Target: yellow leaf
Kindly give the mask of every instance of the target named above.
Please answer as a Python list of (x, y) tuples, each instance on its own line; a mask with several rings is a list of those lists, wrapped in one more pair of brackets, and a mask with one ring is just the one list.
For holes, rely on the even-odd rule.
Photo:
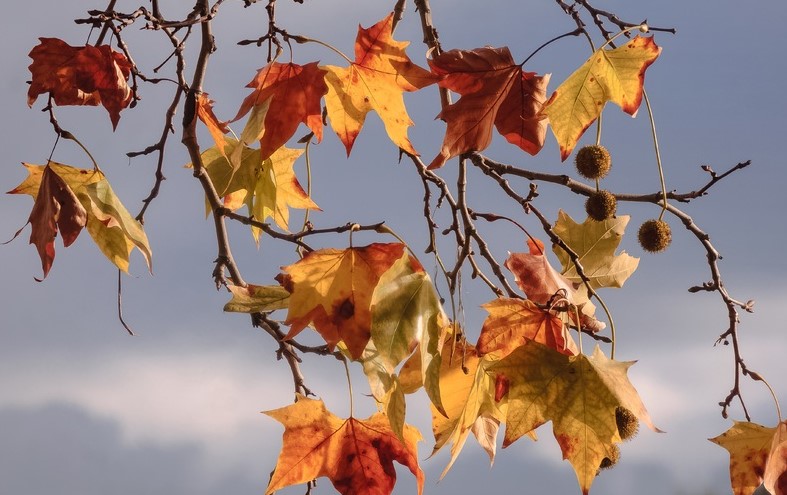
[(246, 313), (267, 312), (275, 310), (287, 308), (290, 294), (287, 290), (280, 286), (262, 286), (250, 284), (245, 287), (230, 285), (226, 286), (232, 294), (231, 300), (226, 303), (224, 307), (224, 312), (239, 312)]
[[(622, 252), (616, 256), (615, 252), (621, 241), (630, 218), (627, 214), (599, 222), (588, 218), (581, 224), (577, 223), (567, 214), (561, 210), (554, 228), (555, 233), (577, 254), (584, 273), (589, 278), (591, 286), (595, 289), (606, 287), (621, 287), (638, 266), (639, 259)], [(553, 249), (563, 267), (562, 275), (578, 286), (583, 283), (566, 251), (554, 244)]]
[(754, 423), (735, 421), (733, 426), (722, 434), (709, 440), (728, 450), (730, 455), (730, 477), (733, 495), (751, 495), (762, 482), (768, 456), (776, 428), (769, 428)]
[(610, 101), (617, 104), (628, 114), (635, 116), (640, 105), (643, 91), (644, 73), (660, 54), (661, 48), (656, 45), (652, 37), (644, 38), (638, 36), (622, 46), (611, 50), (601, 49), (597, 51), (556, 89), (542, 111), (548, 117), (561, 151), (561, 159), (565, 160), (571, 153), (577, 142), (587, 128), (597, 119), (606, 103)]
[(384, 414), (378, 413), (365, 420), (359, 420), (354, 418), (342, 419), (329, 412), (321, 401), (298, 396), (296, 404), (264, 413), (285, 425), (282, 449), (265, 494), (269, 495), (287, 486), (309, 482), (321, 476), (328, 477), (337, 491), (344, 495), (391, 495), (396, 479), (394, 460), (408, 468), (416, 478), (419, 495), (423, 491), (424, 476), (418, 464), (417, 443), (421, 438), (419, 431), (410, 425), (403, 425), (403, 442), (392, 431)]
[(584, 355), (567, 356), (537, 342), (529, 341), (508, 356), (488, 368), (488, 373), (508, 383), (508, 407), (505, 420), (506, 429), (503, 447), (508, 446), (522, 436), (548, 421), (552, 421), (553, 431), (565, 459), (571, 463), (576, 473), (582, 493), (587, 495), (604, 457), (613, 458), (612, 450), (621, 440), (616, 421), (616, 408), (623, 407), (655, 431), (659, 431), (653, 424), (637, 392), (628, 379), (627, 370), (634, 362), (619, 362), (608, 359), (597, 346), (591, 358)]
[(410, 43), (397, 41), (392, 38), (393, 13), (368, 29), (359, 28), (355, 46), (355, 60), (349, 67), (325, 66), (320, 68), (328, 71), (325, 78), (329, 90), (324, 99), (331, 125), (345, 146), (348, 156), (370, 110), (377, 112), (384, 124), (389, 137), (395, 145), (411, 154), (417, 154), (407, 136), (407, 128), (413, 124), (406, 111), (402, 93), (416, 91), (437, 81), (437, 77), (412, 62), (404, 50)]

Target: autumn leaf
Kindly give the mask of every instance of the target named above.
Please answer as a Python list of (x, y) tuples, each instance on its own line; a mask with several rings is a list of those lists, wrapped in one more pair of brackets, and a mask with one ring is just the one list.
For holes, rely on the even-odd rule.
[(404, 255), (404, 245), (397, 243), (384, 244), (375, 243), (364, 247), (353, 247), (342, 250), (334, 249), (322, 249), (308, 253), (299, 261), (281, 269), (285, 272), (276, 278), (291, 294), (288, 313), (285, 323), (291, 326), (286, 338), (293, 338), (312, 322), (331, 349), (340, 341), (344, 342), (352, 358), (359, 359), (371, 337), (372, 312), (371, 307), (374, 290), (383, 274)]
[[(50, 215), (56, 208), (51, 202), (53, 198), (61, 205), (56, 217), (66, 246), (72, 243), (78, 233), (76, 226), (82, 223), (104, 255), (123, 272), (128, 271), (130, 253), (136, 246), (143, 255), (150, 270), (152, 256), (147, 237), (141, 225), (130, 214), (116, 196), (102, 172), (94, 169), (81, 169), (53, 162), (45, 165), (22, 164), (27, 168), (28, 177), (8, 194), (30, 194), (35, 200), (31, 218), (36, 217), (34, 236), (43, 247), (42, 262), (45, 277), (48, 272), (54, 257), (54, 245), (47, 246), (44, 233), (48, 231), (53, 235)], [(74, 205), (72, 196), (76, 198), (80, 206)], [(86, 215), (83, 223), (81, 210)]]
[[(64, 247), (71, 245), (76, 239), (87, 221), (87, 212), (71, 189), (60, 176), (55, 173), (50, 166), (44, 166), (39, 179), (40, 185), (37, 190), (31, 187), (27, 193), (34, 197), (34, 204), (27, 223), (31, 224), (31, 234), (29, 243), (36, 246), (42, 264), (43, 276), (39, 281), (43, 280), (48, 274), (54, 261), (55, 253), (54, 240), (59, 230), (62, 238)], [(10, 194), (21, 193), (26, 186), (23, 182), (16, 189), (9, 191)], [(24, 227), (15, 234), (14, 238), (19, 235)]]
[(407, 424), (403, 430), (404, 441), (399, 440), (391, 429), (384, 414), (378, 412), (364, 421), (353, 418), (342, 419), (329, 412), (322, 401), (310, 399), (299, 395), (295, 404), (263, 413), (285, 425), (282, 449), (265, 494), (269, 495), (287, 486), (309, 482), (321, 476), (328, 477), (337, 491), (344, 495), (391, 495), (396, 481), (393, 460), (408, 468), (416, 478), (419, 495), (423, 491), (424, 476), (418, 464), (417, 453), (417, 442), (422, 439), (418, 430)]
[(481, 332), (476, 345), (479, 354), (497, 353), (498, 359), (505, 357), (515, 349), (529, 340), (534, 340), (567, 355), (573, 355), (579, 352), (576, 345), (559, 317), (539, 307), (533, 301), (513, 298), (497, 298), (481, 306), (489, 313), (483, 325)]
[(472, 432), (493, 462), (495, 457), (497, 432), (500, 423), (505, 416), (505, 406), (494, 401), (494, 379), (485, 372), (494, 359), (480, 357), (474, 347), (463, 340), (453, 345), (450, 341), (444, 345), (442, 353), (443, 357), (440, 372), (441, 391), (445, 414), (440, 412), (432, 405), (432, 420), (435, 443), (432, 456), (451, 442), (451, 457), (441, 476), (446, 475), (460, 454), (468, 437)]
[(111, 49), (108, 45), (74, 47), (57, 38), (39, 38), (40, 44), (34, 47), (29, 54), (33, 61), (29, 68), (33, 78), (28, 91), (28, 105), (32, 106), (40, 94), (49, 93), (57, 105), (103, 105), (108, 112), (115, 130), (120, 118), (120, 112), (129, 105), (132, 99), (132, 93), (127, 83), (133, 66), (124, 55)]
[(660, 54), (661, 48), (656, 45), (652, 37), (645, 38), (638, 36), (622, 46), (614, 49), (599, 49), (581, 66), (558, 87), (543, 108), (543, 113), (548, 117), (561, 151), (561, 159), (565, 160), (571, 153), (577, 142), (584, 132), (599, 116), (606, 103), (610, 101), (620, 106), (623, 111), (634, 117), (639, 109), (642, 97), (645, 71)]
[[(568, 214), (561, 210), (553, 231), (575, 252), (586, 276), (594, 289), (605, 287), (621, 287), (631, 274), (636, 270), (639, 260), (625, 253), (615, 254), (624, 234), (625, 229), (630, 219), (626, 214), (599, 222), (588, 218), (581, 224), (574, 221)], [(567, 252), (558, 245), (554, 245), (553, 249), (563, 267), (562, 275), (569, 280), (578, 285), (582, 284), (582, 279), (578, 274)]]
[(306, 124), (313, 133), (317, 142), (321, 141), (323, 132), (320, 101), (328, 90), (324, 80), (326, 71), (318, 66), (316, 62), (302, 65), (272, 62), (260, 70), (247, 87), (253, 88), (253, 92), (244, 99), (238, 112), (232, 121), (237, 121), (245, 115), (254, 107), (269, 101), (269, 107), (266, 113), (263, 126), (265, 130), (260, 139), (261, 158), (265, 160), (286, 143), (295, 133), (300, 123)]
[[(289, 208), (312, 209), (320, 210), (303, 189), (296, 177), (293, 169), (295, 161), (303, 154), (303, 150), (281, 147), (267, 159), (261, 162), (259, 150), (250, 148), (231, 138), (226, 138), (226, 153), (221, 153), (217, 147), (208, 148), (202, 155), (202, 161), (217, 190), (224, 198), (224, 205), (231, 210), (235, 210), (246, 204), (250, 214), (257, 220), (263, 222), (270, 218), (282, 229), (287, 230), (289, 223)], [(239, 167), (234, 170), (229, 160), (228, 156), (238, 156)], [(260, 230), (252, 225), (252, 230), (255, 240), (259, 240)], [(209, 204), (205, 206), (209, 213)]]
[(787, 495), (787, 421), (782, 421), (778, 425), (774, 434), (763, 477), (765, 489), (772, 495)]
[(549, 75), (539, 76), (534, 73), (522, 71), (521, 65), (515, 64), (508, 47), (498, 48), (485, 47), (473, 50), (452, 50), (439, 54), (429, 61), (432, 71), (441, 77), (438, 85), (462, 95), (457, 102), (443, 109), (438, 117), (447, 122), (447, 130), (440, 152), (430, 164), (429, 169), (439, 168), (450, 158), (471, 151), (485, 150), (491, 142), (493, 125), (509, 142), (534, 155), (542, 148), (546, 132), (547, 122), (539, 113), (545, 100)]
[(262, 312), (267, 312), (282, 309), (286, 309), (288, 305), (290, 294), (287, 290), (280, 286), (262, 286), (249, 284), (245, 287), (230, 285), (226, 286), (232, 295), (231, 300), (226, 303), (223, 310), (227, 312), (255, 313)]
[(570, 281), (558, 273), (550, 264), (545, 254), (543, 243), (538, 240), (528, 239), (529, 253), (510, 253), (505, 265), (514, 275), (517, 284), (530, 300), (540, 304), (545, 304), (559, 291), (565, 292), (565, 297), (571, 300), (571, 296), (574, 292), (574, 286)]
[(730, 477), (733, 495), (751, 495), (762, 482), (769, 453), (776, 428), (769, 428), (754, 423), (735, 421), (732, 427), (722, 434), (709, 440), (728, 450), (730, 455)]
[(213, 110), (214, 101), (209, 98), (207, 93), (201, 93), (197, 100), (197, 116), (207, 128), (216, 145), (216, 149), (226, 157), (225, 152), (225, 148), (227, 143), (225, 136), (229, 131), (228, 123), (219, 120), (216, 116)]
[(553, 431), (565, 459), (571, 463), (576, 473), (582, 493), (587, 495), (603, 459), (609, 456), (614, 444), (621, 441), (616, 422), (616, 408), (621, 407), (628, 409), (641, 421), (655, 431), (659, 431), (653, 424), (637, 392), (627, 377), (627, 370), (634, 362), (620, 362), (608, 359), (597, 346), (591, 357), (583, 355), (568, 356), (534, 341), (529, 341), (508, 356), (488, 368), (489, 375), (506, 378), (508, 385), (508, 407), (505, 419), (506, 428), (503, 446), (507, 446), (548, 421), (552, 421)]
[(369, 112), (374, 110), (383, 121), (387, 134), (394, 144), (408, 153), (417, 154), (407, 136), (407, 128), (413, 124), (404, 105), (403, 92), (413, 92), (434, 83), (438, 79), (428, 71), (414, 64), (404, 50), (410, 43), (393, 40), (392, 34), (393, 13), (368, 29), (359, 27), (355, 45), (355, 60), (347, 68), (329, 65), (321, 68), (327, 71), (325, 78), (328, 88), (325, 103), (331, 126), (345, 146), (348, 156)]

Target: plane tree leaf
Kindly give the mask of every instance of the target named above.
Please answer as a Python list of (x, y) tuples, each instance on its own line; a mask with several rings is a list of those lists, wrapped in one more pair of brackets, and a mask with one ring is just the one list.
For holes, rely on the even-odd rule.
[(413, 63), (404, 50), (410, 43), (394, 40), (392, 36), (393, 13), (369, 28), (359, 27), (355, 45), (355, 59), (347, 68), (330, 65), (321, 68), (327, 71), (325, 79), (329, 89), (325, 98), (326, 107), (331, 126), (345, 146), (348, 156), (370, 110), (375, 111), (383, 121), (387, 134), (394, 144), (408, 153), (417, 154), (407, 135), (407, 128), (413, 124), (404, 105), (403, 92), (413, 92), (434, 83), (437, 79), (433, 74)]
[(763, 481), (763, 477), (776, 428), (770, 428), (749, 422), (735, 421), (733, 425), (725, 432), (709, 440), (728, 450), (730, 457), (730, 478), (733, 495), (751, 495)]
[(430, 169), (440, 168), (449, 158), (471, 151), (485, 150), (491, 142), (493, 126), (511, 143), (535, 156), (543, 146), (547, 125), (546, 119), (539, 114), (545, 100), (549, 75), (541, 76), (531, 72), (525, 72), (514, 61), (508, 47), (496, 48), (486, 47), (473, 50), (452, 50), (441, 53), (428, 61), (432, 71), (441, 77), (438, 85), (462, 95), (457, 102), (443, 109), (438, 117), (447, 122), (447, 130), (440, 152), (429, 165)]
[(226, 286), (232, 295), (231, 299), (224, 305), (224, 311), (229, 312), (253, 313), (264, 312), (268, 312), (281, 309), (286, 309), (288, 306), (290, 293), (281, 286), (264, 286), (249, 284), (245, 287), (230, 285)]
[(634, 362), (620, 362), (608, 359), (597, 346), (591, 357), (583, 355), (568, 356), (537, 342), (529, 341), (504, 358), (488, 367), (488, 373), (498, 381), (507, 382), (507, 411), (505, 419), (506, 427), (503, 445), (505, 447), (548, 421), (552, 421), (553, 431), (565, 459), (571, 463), (575, 471), (583, 494), (587, 495), (604, 457), (612, 458), (611, 450), (621, 441), (616, 422), (616, 408), (627, 408), (639, 420), (655, 431), (659, 431), (653, 424), (636, 390), (627, 378), (627, 370)]
[(542, 111), (548, 118), (560, 148), (562, 161), (567, 158), (584, 132), (599, 116), (606, 103), (610, 101), (620, 106), (622, 110), (632, 116), (636, 115), (642, 100), (645, 71), (654, 62), (661, 52), (652, 37), (643, 37), (637, 36), (624, 45), (614, 49), (599, 49), (581, 66), (558, 87), (545, 105)]
[(70, 245), (75, 239), (84, 226), (103, 254), (122, 271), (128, 271), (130, 253), (136, 246), (144, 256), (150, 270), (152, 254), (147, 237), (141, 224), (131, 216), (114, 193), (103, 173), (94, 169), (81, 169), (54, 162), (50, 162), (46, 165), (22, 164), (27, 168), (28, 177), (8, 193), (31, 195), (35, 201), (29, 222), (34, 226), (31, 240), (38, 248), (45, 276), (47, 275), (54, 259), (54, 235), (60, 230), (65, 246)]
[[(561, 210), (553, 231), (575, 252), (586, 276), (594, 289), (606, 287), (621, 287), (638, 266), (639, 260), (623, 252), (616, 255), (615, 252), (621, 241), (630, 218), (626, 215), (617, 216), (600, 222), (589, 218), (580, 224), (573, 220), (568, 214)], [(554, 245), (553, 249), (563, 267), (562, 275), (578, 286), (582, 284), (582, 280), (568, 254), (560, 246)]]
[(126, 56), (113, 50), (107, 45), (95, 46), (89, 45), (74, 47), (57, 38), (39, 38), (40, 43), (33, 48), (29, 54), (33, 61), (29, 67), (32, 79), (28, 92), (28, 105), (32, 106), (40, 94), (50, 93), (57, 105), (87, 105), (92, 106), (103, 105), (108, 112), (114, 129), (118, 124), (121, 111), (129, 105), (132, 99), (132, 92), (127, 83), (132, 67)]
[(417, 442), (422, 438), (417, 429), (409, 425), (404, 426), (401, 441), (391, 429), (384, 414), (377, 413), (364, 420), (352, 418), (342, 419), (329, 412), (322, 401), (310, 399), (299, 395), (295, 404), (263, 413), (283, 424), (285, 428), (282, 449), (265, 494), (269, 495), (287, 486), (309, 482), (319, 477), (328, 477), (336, 490), (343, 495), (391, 495), (396, 481), (395, 461), (408, 468), (416, 478), (419, 495), (423, 492), (424, 475), (419, 466), (417, 455)]
[(323, 132), (321, 100), (328, 90), (324, 78), (327, 72), (315, 62), (304, 65), (289, 63), (271, 62), (260, 70), (247, 86), (254, 90), (243, 101), (233, 121), (237, 121), (254, 108), (267, 102), (268, 106), (262, 122), (265, 132), (259, 137), (261, 158), (265, 160), (286, 143), (294, 134), (301, 123), (306, 124), (313, 133), (316, 141), (321, 141)]
[(483, 324), (481, 332), (476, 345), (477, 351), (481, 354), (496, 353), (501, 360), (515, 349), (529, 340), (534, 340), (565, 354), (572, 355), (578, 353), (578, 348), (559, 317), (541, 308), (531, 300), (525, 300), (514, 298), (497, 298), (481, 306), (489, 313)]
[(227, 142), (225, 136), (230, 130), (227, 122), (220, 121), (213, 111), (213, 107), (214, 101), (210, 99), (207, 93), (201, 93), (197, 100), (197, 116), (207, 128), (216, 145), (217, 150), (224, 155)]
[(765, 489), (772, 495), (787, 495), (787, 421), (782, 421), (776, 428), (771, 445), (763, 477)]
[(506, 267), (514, 274), (516, 283), (530, 300), (540, 304), (546, 304), (558, 291), (563, 291), (566, 297), (570, 300), (574, 290), (573, 284), (554, 269), (545, 254), (543, 243), (539, 240), (528, 239), (529, 253), (510, 253), (505, 263)]
[(311, 323), (332, 349), (341, 340), (343, 341), (353, 359), (360, 359), (371, 337), (372, 311), (371, 306), (374, 291), (382, 275), (398, 260), (404, 256), (404, 245), (397, 243), (375, 243), (367, 246), (342, 249), (322, 249), (308, 253), (300, 261), (282, 268), (283, 272), (276, 278), (291, 294), (286, 324), (291, 325), (287, 338), (293, 338)]
[[(289, 208), (310, 209), (320, 210), (318, 206), (306, 193), (295, 175), (294, 166), (297, 159), (303, 154), (303, 150), (283, 147), (277, 150), (267, 159), (261, 161), (260, 151), (249, 147), (232, 138), (226, 138), (226, 153), (222, 153), (216, 145), (202, 153), (202, 161), (217, 190), (224, 198), (224, 206), (232, 210), (236, 210), (244, 205), (255, 219), (263, 222), (270, 218), (282, 229), (287, 230), (289, 226)], [(237, 168), (233, 168), (227, 155), (239, 157)], [(259, 228), (252, 226), (252, 230), (255, 240), (259, 241), (260, 232)]]

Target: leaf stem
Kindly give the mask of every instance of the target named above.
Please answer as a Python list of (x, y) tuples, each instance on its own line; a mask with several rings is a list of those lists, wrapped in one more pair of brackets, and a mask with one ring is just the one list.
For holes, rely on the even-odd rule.
[(519, 66), (522, 67), (541, 50), (552, 43), (557, 41), (565, 37), (572, 36), (579, 36), (583, 31), (580, 27), (572, 31), (562, 34), (551, 39), (541, 45), (532, 52)]
[(303, 36), (297, 35), (289, 35), (289, 37), (295, 40), (298, 44), (305, 43), (315, 43), (323, 46), (331, 50), (340, 56), (344, 59), (350, 64), (354, 64), (353, 60), (352, 60), (346, 55), (337, 48), (325, 42)]
[(643, 87), (643, 95), (650, 122), (651, 131), (660, 180), (662, 196), (662, 210), (658, 218), (659, 222), (662, 220), (667, 208), (667, 194), (665, 181), (657, 136), (655, 122), (650, 102), (647, 93)]
[(350, 372), (346, 357), (341, 353), (341, 359), (344, 365), (346, 377), (348, 385), (348, 389), (350, 406), (350, 410), (349, 417), (353, 417), (354, 413), (354, 402), (353, 391)]

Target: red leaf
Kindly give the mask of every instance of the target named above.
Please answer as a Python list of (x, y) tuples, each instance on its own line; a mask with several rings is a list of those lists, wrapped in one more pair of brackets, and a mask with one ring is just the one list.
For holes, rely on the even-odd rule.
[(50, 93), (57, 105), (86, 105), (95, 106), (102, 104), (109, 113), (114, 129), (119, 121), (121, 111), (128, 106), (132, 98), (132, 94), (127, 82), (133, 66), (124, 55), (113, 50), (108, 45), (96, 46), (73, 47), (57, 38), (40, 38), (41, 43), (32, 49), (29, 55), (34, 61), (29, 67), (32, 75), (32, 80), (28, 93), (28, 105), (32, 106), (40, 94)]

